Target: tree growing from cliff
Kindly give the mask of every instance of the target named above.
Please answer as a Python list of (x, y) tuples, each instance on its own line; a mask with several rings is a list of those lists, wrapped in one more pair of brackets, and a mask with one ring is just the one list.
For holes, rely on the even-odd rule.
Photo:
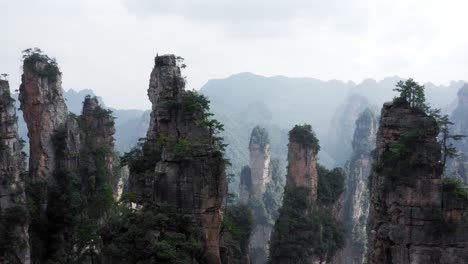
[(319, 257), (323, 261), (327, 261), (340, 248), (344, 245), (343, 234), (343, 230), (337, 226), (331, 214), (330, 210), (325, 210), (314, 205), (309, 198), (309, 190), (304, 187), (287, 186), (285, 190), (283, 201), (283, 205), (280, 210), (270, 242), (270, 259), (269, 263), (273, 264), (278, 263), (309, 263), (311, 258)]
[(289, 132), (289, 137), (290, 141), (293, 141), (302, 144), (306, 147), (310, 147), (314, 149), (315, 152), (318, 152), (320, 149), (319, 141), (312, 129), (311, 125), (307, 124), (303, 124), (305, 125), (295, 125), (293, 129)]
[(400, 93), (398, 99), (403, 100), (409, 103), (411, 107), (415, 108), (419, 108), (425, 110), (427, 106), (426, 107), (425, 91), (424, 93), (425, 87), (419, 84), (411, 78), (405, 81), (400, 81), (396, 84), (396, 88), (393, 90)]
[(225, 215), (221, 229), (223, 235), (224, 243), (228, 250), (228, 254), (230, 258), (230, 263), (237, 264), (243, 263), (242, 258), (248, 254), (248, 250), (249, 240), (252, 232), (253, 226), (253, 217), (251, 209), (246, 205), (228, 205), (225, 211)]
[(452, 142), (457, 141), (463, 139), (466, 135), (456, 134), (452, 134), (450, 127), (455, 124), (450, 120), (448, 115), (441, 114), (441, 109), (429, 109), (428, 112), (432, 117), (434, 117), (439, 127), (440, 132), (439, 135), (439, 142), (442, 149), (441, 165), (444, 169), (448, 158), (450, 158), (458, 156), (458, 152), (456, 148)]
[(447, 115), (441, 114), (441, 109), (434, 109), (426, 104), (425, 94), (425, 90), (424, 86), (419, 84), (411, 78), (403, 82), (404, 81), (400, 81), (396, 84), (396, 88), (394, 90), (401, 94), (395, 99), (399, 100), (403, 100), (409, 103), (411, 107), (420, 109), (424, 111), (429, 115), (435, 118), (440, 130), (439, 137), (439, 143), (442, 149), (441, 166), (444, 169), (448, 158), (458, 156), (457, 150), (453, 144), (453, 141), (458, 141), (465, 137), (464, 135), (456, 134), (451, 133), (450, 127), (454, 124)]
[[(22, 57), (24, 65), (42, 77), (47, 77), (54, 81), (55, 81), (57, 76), (61, 73), (55, 58), (51, 58), (47, 55), (42, 52), (42, 50), (36, 47), (37, 48), (32, 48), (26, 49), (22, 51)], [(38, 63), (44, 64), (38, 67), (37, 64)]]

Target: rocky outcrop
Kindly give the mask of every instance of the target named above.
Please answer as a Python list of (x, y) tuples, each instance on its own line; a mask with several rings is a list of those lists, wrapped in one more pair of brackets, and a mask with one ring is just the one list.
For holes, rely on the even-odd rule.
[(268, 135), (265, 128), (261, 128), (257, 125), (252, 131), (249, 146), (251, 178), (252, 183), (253, 195), (261, 198), (265, 192), (267, 184), (271, 181), (270, 164), (271, 156), (270, 151), (270, 147)]
[(315, 136), (310, 125), (305, 124), (301, 126), (297, 125), (289, 132), (288, 167), (287, 182), (284, 190), (283, 203), (273, 229), (270, 245), (270, 255), (271, 263), (278, 264), (301, 263), (309, 264), (316, 263), (331, 263), (336, 253), (343, 245), (343, 237), (341, 227), (344, 181), (344, 172), (340, 167), (330, 170), (318, 165), (316, 156), (320, 148), (318, 140)]
[(168, 203), (195, 215), (200, 222), (204, 235), (204, 262), (209, 263), (220, 263), (220, 229), (223, 216), (222, 212), (223, 202), (227, 189), (227, 184), (225, 172), (225, 162), (217, 140), (213, 133), (217, 126), (216, 122), (210, 122), (207, 118), (208, 100), (194, 92), (184, 90), (185, 82), (177, 62), (178, 58), (173, 55), (165, 55), (155, 57), (155, 66), (151, 74), (148, 95), (153, 105), (147, 138), (143, 148), (146, 154), (150, 158), (144, 168), (140, 168), (141, 173), (131, 169), (129, 181), (130, 191), (142, 197), (140, 202), (143, 206), (154, 204)]
[[(451, 130), (453, 134), (468, 135), (468, 84), (466, 84), (461, 88), (460, 88), (457, 94), (458, 98), (458, 102), (456, 107), (451, 116), (451, 121), (454, 123)], [(453, 144), (461, 154), (457, 157), (449, 158), (448, 165), (446, 170), (446, 174), (453, 176), (455, 175), (461, 179), (468, 185), (468, 139), (465, 137), (453, 142)]]
[[(449, 193), (443, 192), (441, 177), (443, 170), (440, 164), (441, 150), (436, 138), (439, 130), (435, 119), (417, 108), (411, 108), (407, 102), (396, 102), (384, 104), (382, 111), (370, 181), (371, 190), (370, 208), (368, 224), (368, 263), (372, 264), (383, 263), (415, 264), (424, 263), (464, 263), (468, 256), (467, 235), (466, 211), (467, 200), (455, 202)], [(454, 215), (458, 216), (453, 218), (449, 217)]]
[(246, 166), (241, 170), (240, 191), (240, 203), (249, 205), (253, 211), (253, 229), (249, 245), (250, 257), (253, 263), (263, 264), (267, 262), (269, 249), (268, 245), (272, 229), (272, 224), (267, 220), (272, 216), (267, 216), (268, 212), (265, 208), (264, 197), (267, 187), (272, 181), (272, 175), (270, 169), (271, 156), (270, 149), (269, 138), (266, 129), (256, 126), (251, 133), (249, 146), (250, 166)]
[(8, 82), (4, 80), (0, 80), (0, 238), (0, 263), (25, 264), (30, 264), (30, 251), (28, 230), (29, 226), (25, 194), (24, 163), (24, 156), (21, 151), (22, 147), (18, 135), (18, 130), (16, 113), (14, 104), (14, 100), (10, 96), (10, 91)]
[[(46, 230), (49, 223), (48, 211), (57, 209), (49, 204), (52, 197), (50, 190), (51, 186), (57, 184), (56, 175), (61, 174), (55, 170), (59, 165), (58, 158), (62, 159), (61, 164), (65, 162), (64, 156), (56, 157), (57, 154), (62, 155), (63, 149), (59, 144), (66, 144), (62, 142), (58, 143), (57, 137), (64, 140), (66, 134), (74, 132), (66, 129), (67, 117), (67, 109), (63, 96), (60, 71), (44, 57), (31, 57), (24, 60), (22, 80), (19, 97), (24, 119), (27, 125), (30, 145), (29, 162), (29, 176), (31, 183), (31, 194), (38, 209), (37, 215), (33, 215), (33, 221), (31, 227), (31, 246), (33, 263), (43, 263), (50, 255), (54, 255), (63, 248), (50, 250), (54, 253), (47, 253), (50, 247), (55, 248), (56, 245), (63, 243), (64, 238), (56, 228), (57, 234), (48, 234)], [(48, 236), (55, 236), (57, 240), (49, 241)], [(74, 136), (79, 140), (79, 134)], [(68, 142), (72, 145), (76, 143)]]
[(364, 263), (366, 254), (367, 240), (367, 235), (366, 228), (369, 209), (369, 184), (368, 180), (371, 170), (372, 159), (371, 152), (375, 147), (375, 143), (377, 131), (377, 121), (374, 114), (370, 109), (366, 109), (358, 117), (352, 143), (353, 153), (346, 166), (347, 175), (346, 184), (346, 188), (344, 194), (344, 222), (346, 227), (346, 231), (345, 235), (346, 243), (345, 247), (340, 251), (336, 259), (335, 263), (360, 264)]
[(310, 197), (311, 201), (316, 201), (317, 197), (317, 185), (318, 181), (317, 166), (318, 142), (313, 142), (307, 138), (308, 136), (304, 130), (297, 125), (290, 133), (288, 148), (288, 159), (287, 186), (304, 187), (308, 189), (310, 193)]
[(110, 112), (101, 108), (96, 98), (86, 97), (81, 117), (68, 113), (63, 96), (61, 84), (61, 74), (55, 61), (37, 49), (25, 54), (22, 81), (19, 98), (25, 121), (27, 125), (30, 148), (28, 198), (37, 209), (31, 211), (31, 257), (33, 263), (62, 263), (79, 260), (83, 261), (94, 253), (94, 241), (86, 241), (86, 237), (97, 230), (83, 231), (82, 226), (97, 226), (102, 216), (109, 207), (112, 199), (112, 166), (114, 122)]
[[(102, 167), (105, 167), (105, 181), (108, 186), (114, 186), (119, 183), (114, 182), (113, 171), (113, 165), (114, 133), (115, 135), (114, 119), (112, 116), (111, 111), (104, 109), (100, 106), (98, 99), (94, 97), (87, 96), (84, 101), (82, 114), (80, 117), (80, 121), (81, 139), (86, 148), (81, 150), (83, 152), (90, 151), (92, 152), (90, 156), (91, 159), (101, 159)], [(88, 171), (88, 176), (96, 174), (97, 168), (101, 166), (100, 164), (95, 164), (96, 171), (89, 173)], [(97, 181), (96, 177), (92, 177), (91, 181)], [(96, 157), (97, 153), (100, 157)], [(97, 183), (91, 185), (95, 186)], [(88, 184), (90, 180), (87, 180)]]
[[(59, 71), (50, 73), (50, 75), (43, 75), (39, 72), (48, 67), (49, 63), (40, 61), (25, 62), (23, 68), (22, 82), (20, 89), (19, 101), (21, 102), (21, 109), (28, 128), (28, 135), (30, 142), (29, 175), (34, 180), (42, 180), (47, 181), (51, 180), (55, 166), (55, 150), (52, 138), (55, 131), (63, 128), (67, 115), (67, 108), (63, 96), (63, 91), (61, 81), (61, 74)], [(41, 207), (47, 208), (47, 200)]]

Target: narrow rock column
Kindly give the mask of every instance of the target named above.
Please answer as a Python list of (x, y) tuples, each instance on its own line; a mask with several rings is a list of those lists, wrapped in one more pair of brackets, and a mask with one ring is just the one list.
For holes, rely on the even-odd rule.
[[(30, 143), (29, 173), (32, 180), (40, 180), (49, 181), (52, 177), (55, 166), (55, 150), (52, 138), (53, 138), (54, 132), (63, 127), (67, 116), (67, 108), (63, 96), (63, 91), (61, 81), (61, 72), (53, 73), (48, 76), (39, 74), (43, 69), (49, 66), (47, 62), (39, 62), (29, 63), (25, 62), (23, 66), (23, 72), (19, 98), (25, 121), (28, 128), (28, 135)], [(47, 207), (47, 204), (42, 205)]]
[(176, 55), (165, 55), (155, 57), (155, 65), (151, 74), (148, 95), (152, 105), (152, 110), (150, 124), (147, 135), (146, 148), (149, 149), (153, 146), (162, 146), (161, 154), (155, 153), (154, 163), (143, 169), (150, 171), (158, 177), (150, 177), (130, 171), (129, 187), (132, 192), (139, 194), (142, 198), (142, 204), (167, 203), (174, 205), (178, 208), (192, 212), (200, 221), (204, 234), (205, 263), (220, 263), (220, 230), (223, 217), (222, 212), (223, 203), (227, 189), (227, 181), (225, 173), (225, 163), (222, 152), (217, 148), (212, 135), (213, 128), (206, 124), (208, 118), (204, 115), (209, 103), (194, 92), (185, 90), (185, 81), (180, 71)]
[(266, 185), (271, 182), (270, 163), (271, 157), (269, 140), (268, 135), (265, 129), (258, 126), (256, 126), (252, 131), (249, 145), (250, 165), (253, 194), (258, 198), (262, 198), (264, 193), (266, 189)]
[(372, 166), (372, 160), (371, 151), (375, 148), (375, 144), (377, 129), (377, 122), (374, 113), (369, 109), (361, 113), (356, 121), (356, 126), (352, 143), (353, 153), (346, 166), (347, 174), (347, 181), (345, 193), (344, 214), (344, 222), (346, 226), (346, 231), (345, 236), (346, 242), (345, 246), (337, 255), (335, 263), (362, 264), (365, 260), (367, 244), (367, 235), (366, 228), (369, 209), (369, 184), (368, 180)]
[[(88, 96), (84, 100), (82, 114), (80, 118), (81, 120), (80, 124), (82, 145), (86, 145), (88, 151), (92, 149), (94, 156), (104, 154), (104, 161), (106, 169), (106, 184), (111, 187), (118, 183), (114, 182), (113, 167), (114, 134), (115, 134), (114, 120), (109, 111), (101, 107), (97, 98)], [(97, 157), (90, 156), (95, 159)], [(95, 160), (89, 162), (96, 162)]]
[(21, 152), (21, 147), (18, 136), (18, 131), (17, 120), (14, 101), (10, 96), (10, 91), (8, 82), (4, 80), (0, 80), (0, 238), (0, 263), (13, 263), (30, 264), (30, 251), (28, 230), (29, 226), (25, 195), (25, 185), (23, 172), (24, 166), (24, 158)]
[(309, 190), (311, 202), (315, 202), (317, 199), (317, 185), (318, 181), (317, 164), (317, 159), (318, 149), (307, 141), (304, 137), (308, 134), (302, 130), (306, 128), (304, 128), (297, 126), (290, 131), (288, 150), (288, 169), (286, 186), (305, 187)]
[(384, 103), (381, 115), (380, 126), (378, 130), (373, 169), (371, 173), (371, 194), (368, 230), (368, 263), (375, 264), (397, 263), (401, 264), (444, 263), (458, 263), (456, 262), (446, 262), (441, 258), (442, 252), (441, 238), (442, 210), (442, 187), (440, 161), (440, 147), (436, 140), (438, 132), (438, 127), (434, 118), (427, 115), (421, 110), (410, 107), (408, 103), (402, 102)]

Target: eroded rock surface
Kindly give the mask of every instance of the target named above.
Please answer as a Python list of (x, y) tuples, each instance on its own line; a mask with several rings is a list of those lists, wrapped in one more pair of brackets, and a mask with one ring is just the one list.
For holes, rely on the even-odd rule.
[(13, 99), (11, 99), (8, 81), (0, 80), (0, 238), (0, 263), (25, 264), (30, 264), (30, 257), (29, 236), (28, 231), (29, 225), (27, 213), (25, 193), (24, 164), (24, 157), (21, 151), (21, 146), (18, 135), (17, 117)]
[(375, 152), (373, 169), (370, 177), (371, 194), (368, 230), (368, 260), (369, 264), (386, 263), (412, 264), (427, 263), (464, 263), (468, 256), (466, 210), (467, 200), (456, 198), (450, 193), (443, 192), (441, 175), (443, 170), (440, 164), (440, 146), (436, 139), (439, 130), (435, 119), (427, 115), (422, 111), (411, 107), (405, 102), (384, 103), (382, 111)]
[(174, 55), (165, 55), (155, 57), (155, 66), (151, 74), (148, 95), (153, 106), (146, 144), (147, 148), (152, 145), (162, 146), (161, 153), (155, 153), (154, 163), (149, 162), (149, 169), (153, 170), (153, 175), (143, 175), (130, 171), (130, 191), (136, 193), (141, 196), (143, 205), (150, 203), (154, 204), (169, 203), (194, 214), (200, 222), (204, 233), (205, 263), (220, 263), (220, 229), (223, 216), (222, 212), (223, 202), (227, 189), (227, 185), (223, 155), (215, 143), (215, 139), (211, 133), (213, 128), (206, 124), (206, 117), (203, 109), (198, 109), (198, 106), (208, 107), (208, 103), (200, 102), (201, 98), (196, 93), (184, 90), (185, 83)]
[(369, 184), (368, 180), (372, 166), (372, 159), (371, 152), (375, 147), (375, 143), (377, 131), (377, 120), (372, 110), (368, 109), (361, 113), (356, 121), (356, 126), (352, 142), (353, 153), (346, 166), (347, 176), (346, 188), (344, 194), (344, 222), (346, 227), (346, 231), (345, 235), (346, 243), (345, 247), (340, 251), (336, 259), (335, 263), (362, 264), (365, 260), (367, 244), (367, 235), (366, 228), (369, 209)]

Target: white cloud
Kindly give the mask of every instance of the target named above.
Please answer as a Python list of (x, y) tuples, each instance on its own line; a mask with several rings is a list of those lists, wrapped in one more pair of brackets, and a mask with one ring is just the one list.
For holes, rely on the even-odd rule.
[(0, 36), (0, 72), (10, 72), (11, 87), (19, 86), (21, 49), (39, 46), (50, 55), (56, 57), (64, 73), (63, 82), (65, 88), (82, 89), (89, 88), (105, 98), (108, 105), (127, 108), (149, 108), (146, 91), (155, 53), (175, 53), (186, 58), (189, 87), (198, 88), (211, 78), (221, 78), (238, 72), (249, 71), (266, 75), (308, 76), (323, 79), (338, 79), (359, 81), (365, 78), (381, 78), (391, 75), (411, 76), (419, 80), (445, 84), (452, 80), (466, 79), (468, 70), (468, 36), (464, 34), (466, 22), (464, 16), (468, 3), (457, 0), (438, 1), (418, 0), (346, 0), (314, 1), (298, 0), (283, 1), (269, 0), (158, 0), (154, 1), (146, 0), (81, 0), (0, 0), (2, 11), (0, 22), (4, 26)]

